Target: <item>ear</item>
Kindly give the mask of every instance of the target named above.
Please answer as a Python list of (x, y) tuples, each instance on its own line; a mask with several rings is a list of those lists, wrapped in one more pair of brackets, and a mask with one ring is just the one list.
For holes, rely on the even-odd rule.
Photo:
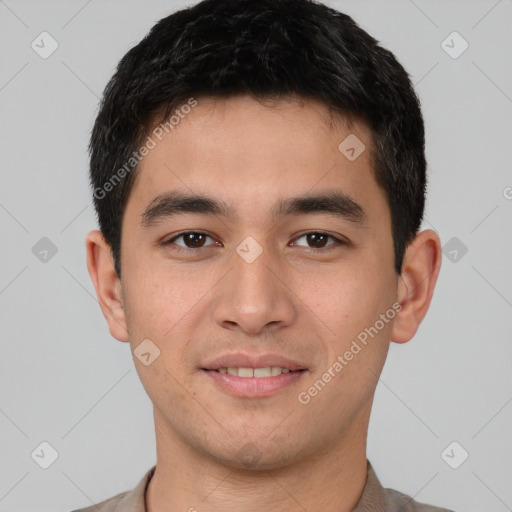
[(87, 264), (89, 273), (93, 282), (101, 309), (108, 323), (110, 332), (113, 337), (120, 341), (129, 341), (129, 337), (126, 323), (122, 291), (120, 280), (115, 271), (113, 258), (110, 246), (106, 241), (101, 231), (97, 230), (89, 232), (86, 239)]
[(395, 318), (391, 335), (391, 341), (398, 343), (404, 343), (410, 340), (415, 334), (429, 307), (440, 269), (442, 256), (442, 251), (439, 237), (434, 230), (426, 230), (419, 233), (409, 245), (406, 250), (398, 285), (398, 302), (403, 306)]

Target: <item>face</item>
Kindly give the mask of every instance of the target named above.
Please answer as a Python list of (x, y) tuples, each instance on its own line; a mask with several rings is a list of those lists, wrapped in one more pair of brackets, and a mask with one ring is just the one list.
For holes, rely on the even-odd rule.
[[(147, 366), (134, 356), (138, 374), (154, 406), (157, 442), (166, 438), (228, 466), (271, 468), (304, 460), (340, 443), (366, 428), (374, 390), (388, 350), (398, 278), (395, 272), (390, 212), (383, 190), (376, 184), (370, 164), (371, 134), (362, 122), (330, 124), (328, 110), (315, 101), (280, 100), (271, 108), (243, 95), (225, 100), (202, 99), (143, 159), (125, 211), (122, 229), (122, 294), (125, 323), (132, 350), (148, 339), (146, 363), (159, 351), (158, 357)], [(341, 152), (337, 147), (352, 133), (367, 147), (354, 161), (351, 150)], [(266, 368), (257, 374), (281, 373), (270, 377), (245, 377), (223, 373), (225, 367)], [(207, 197), (211, 201), (179, 201), (180, 195)]]

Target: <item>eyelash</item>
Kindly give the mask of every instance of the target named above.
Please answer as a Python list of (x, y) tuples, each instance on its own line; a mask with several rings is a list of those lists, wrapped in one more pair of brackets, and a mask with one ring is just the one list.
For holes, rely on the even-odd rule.
[[(347, 242), (323, 231), (309, 231), (298, 236), (296, 240), (311, 234), (323, 235), (334, 240), (335, 242), (323, 248), (319, 248), (303, 247), (307, 250), (314, 252), (327, 252), (341, 246), (348, 245)], [(173, 245), (174, 241), (188, 234), (197, 234), (206, 236), (213, 239), (211, 236), (206, 233), (199, 231), (184, 231), (163, 242), (162, 245), (167, 246)], [(172, 248), (178, 252), (196, 252), (201, 249), (204, 249), (211, 246), (206, 246), (195, 248), (189, 248), (176, 245)]]

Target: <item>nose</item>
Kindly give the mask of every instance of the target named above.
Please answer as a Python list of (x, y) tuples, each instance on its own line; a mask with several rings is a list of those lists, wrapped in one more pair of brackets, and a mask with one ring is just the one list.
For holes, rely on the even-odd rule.
[(220, 283), (213, 313), (215, 321), (218, 325), (224, 328), (253, 335), (264, 334), (268, 331), (274, 331), (292, 324), (296, 315), (296, 307), (293, 300), (294, 295), (289, 283), (286, 282), (286, 274), (283, 270), (277, 258), (272, 258), (268, 251), (264, 250), (254, 261), (249, 263), (236, 253), (233, 258), (233, 268)]

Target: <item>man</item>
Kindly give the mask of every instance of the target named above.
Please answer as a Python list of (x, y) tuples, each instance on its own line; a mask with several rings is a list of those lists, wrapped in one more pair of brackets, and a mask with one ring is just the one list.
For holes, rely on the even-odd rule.
[(424, 127), (419, 103), (403, 66), (347, 16), (310, 0), (207, 0), (160, 20), (143, 40), (125, 55), (106, 89), (91, 138), (91, 181), (100, 228), (87, 235), (88, 268), (113, 338), (130, 343), (139, 377), (153, 404), (158, 460), (135, 488), (86, 509), (118, 512), (307, 511), (441, 511), (394, 490), (383, 489), (366, 455), (366, 439), (373, 396), (391, 341), (404, 344), (414, 336), (429, 307), (441, 262), (440, 240), (433, 230), (420, 231), (425, 199)]

